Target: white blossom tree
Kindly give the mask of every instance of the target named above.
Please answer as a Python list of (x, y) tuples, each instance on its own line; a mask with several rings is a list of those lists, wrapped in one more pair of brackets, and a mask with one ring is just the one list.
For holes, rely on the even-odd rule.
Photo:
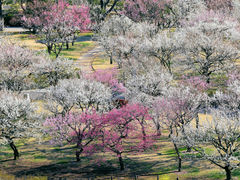
[(181, 54), (178, 58), (178, 62), (182, 63), (184, 69), (190, 70), (194, 74), (198, 74), (206, 78), (207, 82), (210, 82), (212, 77), (217, 74), (226, 73), (226, 71), (234, 69), (236, 60), (238, 59), (239, 50), (235, 45), (233, 40), (231, 38), (231, 31), (236, 31), (236, 23), (232, 22), (213, 12), (206, 11), (202, 11), (197, 14), (193, 14), (188, 22), (186, 22), (185, 27), (181, 30), (180, 30), (185, 39), (182, 43)]
[[(239, 157), (240, 147), (239, 141), (240, 135), (240, 117), (239, 113), (237, 114), (231, 114), (228, 109), (223, 110), (225, 111), (219, 110), (212, 110), (211, 117), (207, 118), (205, 122), (204, 122), (197, 128), (193, 127), (191, 124), (184, 127), (184, 130), (179, 137), (175, 139), (180, 143), (191, 147), (201, 155), (212, 163), (221, 168), (225, 170), (226, 174), (226, 180), (232, 180), (232, 171), (240, 166), (240, 161)], [(207, 151), (206, 147), (213, 149), (211, 152)]]
[(33, 110), (33, 108), (29, 100), (23, 99), (22, 97), (11, 92), (3, 91), (1, 91), (0, 94), (0, 143), (5, 143), (9, 144), (14, 154), (14, 160), (16, 160), (19, 156), (19, 152), (15, 144), (14, 143), (14, 139), (17, 139), (25, 137), (31, 137), (35, 135), (34, 131), (38, 130), (39, 125), (37, 119), (32, 116), (31, 114)]
[(82, 78), (83, 79), (70, 79), (62, 80), (54, 87), (50, 88), (50, 97), (48, 97), (48, 103), (46, 107), (56, 116), (59, 114), (64, 116), (65, 114), (69, 112), (74, 108), (78, 111), (82, 112), (87, 109), (88, 110), (94, 110), (102, 112), (108, 110), (111, 105), (111, 99), (112, 95), (111, 93), (111, 89), (105, 85), (99, 82)]
[(37, 58), (35, 54), (31, 51), (25, 48), (23, 48), (6, 40), (4, 38), (1, 40), (0, 49), (0, 89), (7, 89), (15, 91), (21, 91), (24, 87), (26, 85), (25, 81), (29, 73), (29, 71), (33, 61)]
[[(107, 20), (101, 23), (101, 25), (96, 37), (96, 38), (101, 46), (102, 46), (109, 57), (110, 59), (110, 64), (114, 63), (113, 62), (113, 56), (117, 57), (121, 56), (121, 53), (116, 51), (119, 45), (113, 40), (120, 35), (124, 35), (129, 30), (132, 25), (133, 22), (128, 18), (124, 16), (120, 16), (114, 15), (116, 16), (113, 16)], [(121, 66), (120, 64), (122, 63), (118, 62), (119, 66)]]
[(212, 104), (211, 105), (216, 108), (225, 111), (230, 111), (233, 113), (239, 113), (240, 107), (240, 79), (236, 78), (232, 78), (234, 79), (229, 79), (225, 89), (224, 91), (219, 91), (221, 90), (216, 91), (216, 92), (211, 99)]
[[(178, 161), (178, 170), (180, 173), (182, 166), (182, 159), (181, 154), (179, 150), (178, 144), (176, 142), (174, 137), (178, 137), (180, 133), (184, 131), (184, 127), (193, 121), (200, 111), (203, 103), (207, 100), (206, 94), (202, 93), (197, 94), (192, 91), (188, 86), (178, 85), (178, 87), (171, 86), (165, 93), (165, 97), (158, 97), (153, 104), (153, 113), (155, 124), (166, 127), (170, 132), (169, 136), (173, 144), (177, 155)], [(190, 146), (187, 146), (189, 152), (190, 150)]]
[(177, 27), (182, 26), (182, 22), (186, 20), (190, 14), (194, 14), (198, 12), (207, 8), (205, 2), (202, 0), (177, 0), (172, 3), (173, 15), (172, 15), (176, 22), (176, 25)]
[(47, 55), (45, 54), (41, 54), (41, 60), (39, 57), (38, 61), (34, 62), (32, 68), (33, 70), (31, 74), (35, 80), (36, 82), (36, 86), (39, 88), (45, 88), (51, 86), (56, 86), (59, 80), (64, 79), (68, 79), (73, 78), (77, 76), (79, 70), (73, 66), (73, 63), (66, 58), (62, 57), (58, 57), (57, 59), (53, 60)]
[[(173, 79), (173, 77), (166, 71), (162, 69), (158, 68), (157, 63), (154, 63), (155, 67), (151, 66), (145, 66), (145, 72), (141, 71), (135, 73), (127, 77), (127, 80), (125, 84), (126, 88), (128, 89), (127, 94), (128, 99), (133, 102), (138, 103), (142, 103), (146, 105), (147, 106), (151, 106), (152, 103), (156, 98), (164, 96), (165, 93), (170, 86), (170, 84)], [(137, 68), (141, 69), (139, 67), (139, 66)]]
[(99, 44), (103, 46), (110, 59), (111, 64), (114, 60), (118, 64), (119, 68), (123, 68), (123, 66), (133, 66), (134, 60), (143, 61), (143, 59), (154, 59), (160, 61), (159, 65), (164, 67), (172, 74), (172, 69), (173, 61), (174, 57), (181, 46), (182, 33), (175, 32), (171, 30), (159, 30), (156, 25), (148, 23), (150, 22), (134, 22), (128, 18), (124, 16), (114, 16), (104, 22), (103, 23), (97, 36), (97, 40), (99, 41)]
[(0, 89), (4, 89), (21, 92), (23, 90), (34, 88), (44, 88), (52, 85), (56, 85), (59, 79), (66, 79), (76, 75), (75, 69), (70, 61), (64, 58), (60, 57), (55, 60), (53, 60), (47, 55), (41, 52), (35, 52), (26, 48), (20, 46), (11, 42), (3, 37), (0, 41), (1, 42), (0, 47)]
[(145, 45), (142, 49), (142, 50), (148, 57), (152, 57), (158, 60), (163, 67), (170, 73), (172, 74), (173, 70), (174, 59), (178, 52), (181, 47), (181, 43), (184, 36), (180, 33), (176, 32), (172, 32), (172, 30), (166, 30), (158, 32), (153, 38), (149, 39), (150, 42), (146, 44), (143, 45)]

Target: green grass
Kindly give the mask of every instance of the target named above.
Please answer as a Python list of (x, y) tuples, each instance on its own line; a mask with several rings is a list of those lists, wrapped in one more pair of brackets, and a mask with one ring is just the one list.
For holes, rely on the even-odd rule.
[[(99, 153), (92, 156), (86, 156), (82, 157), (82, 161), (79, 163), (75, 162), (75, 150), (73, 146), (66, 143), (61, 146), (55, 145), (51, 145), (49, 142), (49, 138), (45, 138), (41, 144), (39, 144), (32, 139), (25, 139), (16, 141), (16, 145), (18, 146), (21, 156), (19, 160), (15, 161), (11, 160), (12, 156), (11, 149), (7, 146), (0, 146), (0, 169), (2, 169), (2, 173), (0, 173), (0, 180), (3, 174), (8, 174), (21, 178), (26, 176), (39, 178), (54, 177), (64, 177), (66, 173), (68, 177), (98, 177), (98, 179), (107, 178), (113, 176), (126, 177), (123, 179), (129, 179), (136, 174), (141, 175), (138, 179), (155, 179), (158, 174), (160, 179), (173, 179), (178, 177), (182, 180), (193, 179), (224, 179), (225, 177), (224, 171), (211, 164), (207, 161), (198, 158), (191, 153), (186, 153), (186, 148), (180, 148), (183, 159), (183, 172), (179, 173), (177, 171), (176, 155), (172, 144), (168, 139), (166, 135), (164, 138), (159, 139), (158, 144), (161, 148), (140, 153), (125, 155), (123, 155), (126, 169), (123, 173), (119, 171), (118, 159), (114, 154), (108, 153)], [(240, 178), (240, 170), (235, 170), (232, 175), (236, 178)], [(99, 164), (94, 160), (106, 158), (106, 161)], [(143, 176), (151, 174), (154, 176)], [(10, 176), (5, 175), (10, 179)]]
[[(169, 149), (165, 151), (164, 150), (164, 154), (165, 154), (169, 156), (173, 156), (173, 157), (177, 156), (175, 150), (176, 149)], [(182, 148), (179, 148), (180, 153), (181, 152), (186, 151), (186, 148), (184, 147), (180, 147)], [(173, 145), (172, 144), (172, 146), (173, 146)]]
[[(67, 49), (64, 47), (59, 56), (62, 56), (67, 58), (71, 60), (78, 60), (83, 53), (85, 53), (90, 50), (94, 48), (94, 42), (90, 41), (85, 41), (87, 42), (76, 42), (74, 46), (72, 46), (70, 45), (69, 49)], [(50, 56), (54, 59), (55, 58), (55, 54), (52, 53)]]
[[(36, 35), (29, 32), (19, 33), (15, 33), (8, 33), (7, 37), (12, 41), (17, 43), (21, 45), (22, 46), (35, 50), (46, 50), (47, 53), (47, 49), (45, 45), (38, 42), (37, 42), (39, 39)], [(66, 50), (65, 46), (60, 54), (60, 55), (73, 60), (77, 60), (81, 55), (82, 54), (88, 51), (94, 47), (95, 45), (93, 41), (84, 41), (82, 42), (75, 42), (75, 44), (73, 47), (70, 42), (69, 44), (70, 48), (67, 50)], [(80, 33), (79, 36), (82, 36), (89, 37), (93, 35), (93, 33), (89, 32), (87, 33)], [(50, 57), (55, 58), (55, 56), (53, 53)]]

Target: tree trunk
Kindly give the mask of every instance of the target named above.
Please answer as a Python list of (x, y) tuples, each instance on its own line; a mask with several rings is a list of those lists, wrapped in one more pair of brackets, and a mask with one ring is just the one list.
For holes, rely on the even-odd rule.
[(124, 169), (124, 164), (121, 154), (118, 154), (119, 159), (120, 169), (122, 172)]
[(178, 161), (178, 172), (181, 172), (182, 165), (182, 161), (180, 153), (178, 148), (176, 144), (173, 142), (175, 150), (177, 155)]
[(48, 53), (51, 54), (52, 50), (52, 46), (47, 46)]
[(226, 175), (226, 180), (231, 180), (232, 178), (231, 171), (227, 165), (224, 169), (225, 169)]
[(191, 147), (187, 146), (187, 152), (191, 152)]
[(70, 43), (66, 42), (66, 47), (67, 51), (69, 48), (69, 44)]
[(110, 59), (110, 64), (113, 64), (113, 59), (111, 54)]
[(168, 136), (170, 138), (173, 133), (173, 128), (171, 124), (170, 127), (170, 132)]
[(210, 74), (207, 74), (206, 77), (206, 81), (209, 85), (210, 81)]
[[(58, 45), (59, 46), (55, 45), (54, 53), (55, 51), (56, 57), (57, 58), (58, 58), (63, 48), (63, 44), (64, 46), (63, 42), (62, 44)], [(58, 48), (58, 49), (57, 50), (57, 48)]]
[(79, 150), (79, 147), (76, 151), (76, 161), (79, 162), (81, 161), (80, 156), (83, 151), (83, 149), (81, 147)]
[(13, 141), (10, 137), (6, 137), (6, 139), (7, 139), (10, 146), (13, 151), (14, 156), (14, 160), (17, 160), (19, 158), (19, 154), (18, 150)]
[(143, 138), (143, 141), (146, 142), (146, 135), (147, 137), (145, 130), (145, 128), (142, 121), (141, 126)]
[(157, 132), (157, 136), (161, 136), (161, 128), (160, 124), (157, 124), (156, 126)]
[(2, 4), (2, 0), (0, 0), (0, 31), (3, 31), (4, 29), (4, 22), (3, 13)]
[(19, 157), (19, 153), (17, 148), (14, 143), (15, 142), (11, 142), (10, 145), (10, 146), (12, 149), (14, 153), (14, 160), (17, 160)]
[(145, 126), (144, 128), (143, 122), (140, 122), (142, 132), (144, 145), (143, 146), (144, 151), (146, 148), (146, 135), (147, 137), (145, 130)]
[(168, 61), (166, 64), (168, 71), (172, 76), (171, 62)]
[(199, 118), (198, 113), (195, 118), (196, 120), (196, 127), (198, 130), (199, 124)]
[[(112, 13), (111, 12), (115, 7), (120, 0), (114, 0), (113, 4), (112, 5), (106, 12), (107, 13), (104, 13), (102, 20), (104, 20), (108, 14)], [(106, 8), (108, 4), (105, 4)]]

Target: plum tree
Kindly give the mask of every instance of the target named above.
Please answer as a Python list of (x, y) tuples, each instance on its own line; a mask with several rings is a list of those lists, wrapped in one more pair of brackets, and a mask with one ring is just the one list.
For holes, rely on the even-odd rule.
[(18, 138), (31, 137), (35, 134), (40, 122), (34, 117), (32, 116), (33, 114), (33, 107), (30, 103), (30, 101), (25, 99), (19, 95), (16, 94), (11, 92), (5, 91), (1, 91), (0, 94), (0, 143), (8, 143), (13, 151), (14, 156), (14, 160), (15, 160), (20, 157), (19, 156), (19, 152), (15, 144), (14, 143), (14, 139)]

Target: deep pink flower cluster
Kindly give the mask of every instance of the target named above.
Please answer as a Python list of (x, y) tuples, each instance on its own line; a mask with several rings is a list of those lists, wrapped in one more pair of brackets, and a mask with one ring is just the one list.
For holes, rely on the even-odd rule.
[(116, 75), (117, 77), (118, 72), (117, 69), (113, 68), (114, 69), (102, 70), (97, 70), (94, 72), (90, 74), (84, 74), (85, 78), (95, 80), (103, 83), (107, 85), (112, 88), (113, 91), (119, 92), (121, 92), (119, 93), (127, 91), (123, 84), (118, 81)]
[[(77, 30), (82, 31), (87, 29), (89, 24), (90, 24), (89, 7), (83, 5), (80, 7), (75, 5), (71, 6), (66, 2), (62, 0), (57, 3), (56, 3), (49, 7), (42, 8), (43, 12), (42, 11), (40, 16), (38, 13), (40, 12), (33, 13), (31, 16), (24, 16), (23, 19), (22, 19), (27, 27), (37, 27), (39, 31), (40, 29), (49, 27), (54, 26), (58, 26), (62, 25), (63, 27), (61, 28), (67, 28), (70, 32), (75, 31)], [(36, 8), (38, 8), (38, 6), (46, 6), (49, 4), (44, 4), (40, 3), (35, 0), (32, 5)]]
[(78, 157), (83, 153), (84, 153), (89, 155), (101, 151), (109, 151), (113, 153), (118, 157), (122, 157), (122, 153), (127, 153), (131, 152), (142, 151), (147, 148), (151, 146), (153, 142), (153, 134), (151, 134), (150, 126), (148, 122), (151, 118), (148, 113), (148, 109), (138, 104), (129, 104), (119, 109), (114, 109), (107, 113), (99, 114), (95, 111), (86, 111), (79, 114), (68, 114), (64, 117), (59, 116), (59, 117), (48, 118), (43, 125), (48, 129), (47, 133), (53, 138), (54, 142), (62, 143), (66, 141), (70, 143), (76, 144), (77, 149), (76, 156), (77, 160), (81, 158)]
[(198, 76), (190, 76), (192, 77), (183, 76), (182, 79), (181, 84), (183, 84), (185, 86), (189, 87), (193, 90), (197, 92), (196, 93), (200, 91), (201, 92), (203, 92), (207, 90), (211, 87), (211, 84), (210, 83), (206, 83), (208, 82), (202, 78)]

